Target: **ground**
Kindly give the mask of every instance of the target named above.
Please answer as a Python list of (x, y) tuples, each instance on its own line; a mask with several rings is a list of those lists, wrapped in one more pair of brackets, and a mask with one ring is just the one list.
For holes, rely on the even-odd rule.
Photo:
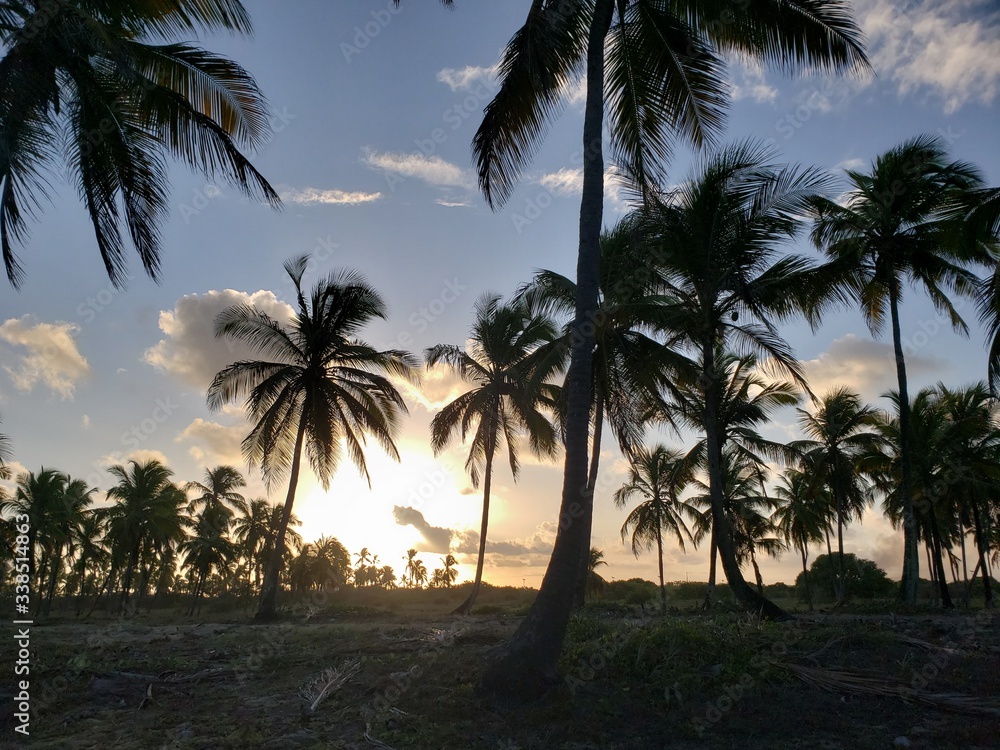
[[(394, 748), (398, 750), (486, 750), (701, 748), (862, 750), (899, 747), (972, 750), (1000, 747), (1000, 617), (992, 610), (975, 609), (956, 613), (872, 614), (869, 608), (799, 616), (789, 623), (763, 623), (733, 610), (704, 615), (689, 607), (674, 608), (663, 618), (647, 606), (601, 603), (589, 606), (573, 618), (563, 659), (564, 683), (542, 702), (499, 707), (475, 691), (482, 664), (515, 629), (526, 596), (486, 606), (471, 617), (451, 617), (444, 593), (420, 606), (377, 607), (334, 599), (288, 609), (278, 623), (255, 627), (241, 610), (192, 620), (170, 609), (128, 617), (81, 620), (70, 613), (33, 626), (30, 747), (190, 750), (236, 748)], [(0, 747), (18, 747), (9, 710), (0, 715)], [(328, 668), (335, 684), (321, 701), (307, 688)], [(9, 707), (14, 698), (7, 681), (0, 683), (0, 699)], [(15, 660), (8, 637), (0, 650), (5, 665)]]

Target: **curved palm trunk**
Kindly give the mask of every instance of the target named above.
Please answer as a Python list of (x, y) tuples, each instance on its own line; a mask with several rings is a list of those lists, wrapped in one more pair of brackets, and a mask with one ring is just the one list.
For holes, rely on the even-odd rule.
[(486, 692), (513, 698), (530, 699), (538, 696), (558, 682), (557, 664), (563, 643), (582, 562), (589, 547), (588, 527), (579, 521), (593, 503), (592, 489), (588, 485), (588, 430), (591, 403), (592, 353), (595, 335), (593, 324), (598, 308), (599, 250), (603, 211), (603, 182), (604, 46), (614, 10), (614, 0), (596, 0), (587, 53), (587, 97), (585, 106), (583, 184), (579, 227), (580, 233), (577, 272), (577, 299), (571, 343), (571, 361), (566, 380), (567, 402), (567, 436), (559, 526), (551, 558), (537, 597), (509, 643), (484, 672), (481, 685)]
[(912, 503), (912, 468), (911, 464), (912, 452), (910, 430), (910, 411), (904, 355), (902, 347), (898, 303), (899, 292), (897, 279), (893, 279), (890, 285), (890, 306), (893, 342), (898, 384), (899, 402), (901, 481), (900, 489), (902, 505), (904, 540), (904, 557), (901, 584), (899, 597), (908, 605), (915, 605), (919, 570), (919, 555), (916, 520)]
[[(495, 446), (491, 437), (486, 449), (484, 485), (484, 494), (479, 546), (475, 579), (469, 595), (464, 602), (451, 613), (465, 615), (469, 614), (480, 590), (484, 565), (488, 525), (491, 487), (492, 468)], [(491, 415), (490, 436), (495, 435), (496, 425), (496, 415)]]
[(973, 516), (973, 520), (975, 527), (975, 539), (979, 557), (979, 564), (981, 571), (984, 588), (985, 604), (986, 607), (992, 607), (993, 603), (993, 599), (987, 563), (987, 558), (989, 547), (985, 532), (983, 528), (977, 503), (973, 503), (972, 508)]
[(717, 573), (717, 564), (718, 552), (715, 529), (713, 524), (710, 537), (710, 558), (709, 579), (706, 590), (703, 606), (704, 609), (710, 609), (713, 603), (716, 585)]
[[(306, 426), (304, 415), (298, 427), (289, 479), (288, 491), (275, 537), (275, 542), (265, 575), (260, 601), (253, 622), (266, 622), (274, 619), (276, 612), (276, 604), (285, 547), (285, 537), (292, 510), (301, 463), (302, 448)], [(307, 405), (303, 405), (303, 415), (307, 412)]]
[[(602, 395), (598, 394), (596, 400), (594, 422), (594, 428), (588, 476), (588, 486), (592, 496), (596, 486), (599, 469), (604, 413), (604, 400)], [(587, 525), (586, 533), (587, 543), (584, 548), (584, 558), (581, 563), (580, 572), (580, 577), (574, 603), (574, 608), (582, 607), (585, 602), (589, 577), (590, 549), (590, 541), (592, 537), (593, 515), (593, 502), (577, 522)]]
[(754, 571), (757, 588), (760, 595), (764, 597), (764, 584), (762, 576), (756, 557), (754, 547), (750, 546), (750, 555), (752, 567)]
[(703, 349), (703, 379), (706, 384), (705, 395), (704, 426), (705, 426), (710, 495), (713, 525), (720, 558), (730, 587), (737, 600), (747, 609), (770, 619), (779, 620), (791, 617), (785, 611), (753, 589), (744, 579), (737, 560), (735, 544), (725, 505), (723, 490), (722, 454), (723, 448), (718, 429), (719, 412), (718, 407), (721, 397), (721, 383), (714, 377), (715, 369), (714, 346), (709, 342)]

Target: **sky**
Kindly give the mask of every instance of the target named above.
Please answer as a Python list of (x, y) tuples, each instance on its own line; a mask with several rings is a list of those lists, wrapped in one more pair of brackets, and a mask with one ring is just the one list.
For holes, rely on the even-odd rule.
[[(397, 10), (390, 1), (246, 0), (256, 30), (252, 39), (217, 35), (199, 40), (206, 48), (232, 56), (253, 73), (271, 105), (273, 137), (252, 159), (285, 200), (281, 212), (247, 200), (238, 191), (177, 166), (171, 172), (171, 212), (163, 227), (162, 280), (147, 279), (134, 255), (125, 291), (110, 286), (80, 200), (61, 173), (52, 174), (53, 192), (19, 253), (27, 278), (22, 289), (0, 288), (0, 430), (13, 440), (15, 472), (52, 466), (108, 490), (107, 466), (133, 459), (161, 458), (182, 482), (202, 479), (206, 468), (228, 463), (247, 470), (239, 445), (249, 428), (238, 406), (211, 413), (204, 394), (215, 371), (251, 353), (213, 338), (212, 318), (230, 304), (247, 302), (277, 316), (288, 316), (291, 287), (281, 265), (288, 258), (310, 252), (307, 286), (336, 268), (356, 268), (384, 295), (391, 315), (364, 331), (369, 343), (421, 353), (432, 344), (465, 342), (475, 299), (486, 290), (508, 295), (541, 267), (574, 275), (579, 204), (583, 88), (576, 86), (505, 209), (492, 212), (476, 189), (469, 144), (495, 88), (493, 70), (502, 47), (523, 21), (530, 2), (458, 0), (453, 10), (411, 0)], [(792, 75), (731, 61), (732, 100), (723, 144), (752, 137), (772, 144), (783, 161), (820, 166), (842, 176), (844, 169), (865, 169), (878, 154), (920, 133), (940, 136), (952, 157), (976, 163), (990, 185), (1000, 184), (997, 93), (1000, 86), (1000, 12), (993, 0), (855, 0), (876, 76)], [(406, 394), (409, 411), (397, 441), (402, 459), (398, 464), (370, 445), (371, 489), (346, 460), (327, 491), (305, 475), (294, 503), (305, 540), (334, 535), (354, 553), (365, 545), (401, 573), (406, 549), (416, 547), (429, 570), (449, 551), (459, 556), (461, 581), (473, 575), (482, 500), (463, 469), (465, 453), (460, 443), (434, 458), (429, 447), (429, 421), (463, 386), (445, 372), (433, 371)], [(495, 472), (485, 579), (496, 584), (538, 586), (552, 547), (561, 489), (561, 463), (540, 463), (525, 451), (518, 482), (503, 463)], [(895, 383), (890, 340), (873, 340), (856, 309), (830, 314), (818, 332), (796, 322), (781, 329), (806, 367), (814, 393), (845, 383), (879, 406)], [(970, 383), (986, 376), (985, 335), (970, 302), (960, 306), (972, 331), (967, 340), (952, 332), (921, 294), (909, 292), (903, 305), (903, 334), (911, 386)], [(627, 478), (627, 465), (606, 437), (597, 494), (593, 544), (605, 551), (607, 579), (656, 576), (655, 552), (634, 557), (619, 535), (627, 511), (615, 509), (610, 497)], [(898, 579), (902, 539), (874, 512), (846, 533), (846, 549), (876, 561)], [(669, 546), (665, 558), (667, 580), (707, 580), (708, 550)], [(800, 564), (795, 554), (761, 562), (765, 582), (792, 581)], [(668, 171), (677, 184), (686, 178), (699, 156), (680, 143)], [(799, 438), (794, 410), (786, 410), (764, 433), (775, 439)], [(618, 190), (608, 184), (605, 223), (612, 224), (628, 208)], [(258, 475), (250, 470), (247, 497), (267, 496)], [(648, 440), (682, 444), (675, 436), (651, 433)], [(286, 488), (275, 485), (269, 498), (280, 503)], [(805, 238), (789, 249), (811, 252)]]

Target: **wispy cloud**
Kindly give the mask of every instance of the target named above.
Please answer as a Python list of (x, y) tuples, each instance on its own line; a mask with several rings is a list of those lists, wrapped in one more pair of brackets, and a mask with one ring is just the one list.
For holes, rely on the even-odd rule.
[(466, 66), (460, 69), (452, 68), (445, 68), (438, 72), (437, 80), (448, 85), (452, 91), (466, 91), (471, 90), (481, 84), (485, 84), (492, 87), (496, 85), (497, 67), (493, 65), (488, 67), (476, 66)]
[(380, 152), (367, 149), (361, 161), (374, 168), (404, 177), (416, 178), (433, 185), (472, 188), (474, 184), (471, 173), (437, 156), (428, 156), (418, 153)]
[(74, 336), (80, 330), (77, 325), (65, 322), (48, 323), (38, 322), (30, 314), (17, 318), (10, 318), (0, 326), (0, 341), (9, 345), (13, 350), (5, 353), (4, 359), (14, 365), (4, 365), (3, 369), (8, 373), (15, 388), (24, 392), (32, 391), (37, 384), (44, 385), (64, 399), (72, 399), (77, 381), (90, 372), (89, 363), (78, 350)]
[(772, 103), (776, 101), (779, 90), (767, 83), (763, 68), (746, 62), (739, 61), (735, 65), (739, 81), (731, 83), (731, 95), (734, 100), (751, 100), (757, 103)]
[(353, 192), (336, 189), (321, 189), (309, 187), (298, 189), (288, 189), (281, 192), (282, 201), (303, 205), (355, 205), (377, 201), (383, 196), (381, 192), (370, 193), (357, 191)]
[(871, 58), (877, 72), (895, 82), (901, 95), (922, 91), (943, 100), (945, 113), (951, 113), (970, 102), (991, 103), (1000, 89), (1000, 15), (995, 0), (930, 0), (920, 3), (901, 4), (894, 0), (859, 0), (856, 4), (859, 22), (870, 41)]
[[(553, 172), (543, 174), (536, 182), (556, 196), (578, 196), (582, 192), (583, 178), (582, 168), (562, 168)], [(620, 175), (618, 171), (612, 164), (605, 169), (604, 180), (604, 188), (605, 198), (615, 210), (621, 210), (625, 208), (626, 201), (620, 180)]]

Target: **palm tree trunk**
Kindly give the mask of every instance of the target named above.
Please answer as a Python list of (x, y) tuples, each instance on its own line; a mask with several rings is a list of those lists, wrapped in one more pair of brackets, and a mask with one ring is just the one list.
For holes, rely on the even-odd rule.
[(301, 463), (301, 457), (306, 425), (306, 420), (304, 415), (308, 413), (308, 404), (304, 404), (296, 437), (287, 493), (278, 527), (275, 536), (275, 542), (265, 575), (259, 606), (254, 618), (254, 622), (266, 622), (274, 619), (276, 612), (276, 604), (285, 547), (285, 537), (292, 510)]
[(703, 348), (703, 380), (706, 384), (704, 413), (710, 494), (713, 524), (721, 562), (730, 587), (737, 600), (747, 609), (773, 620), (786, 619), (790, 616), (782, 609), (750, 587), (743, 576), (738, 563), (732, 531), (726, 511), (723, 490), (722, 460), (723, 446), (718, 430), (719, 418), (718, 404), (721, 399), (721, 385), (715, 375), (715, 357), (714, 342), (706, 342)]
[(47, 616), (50, 614), (53, 599), (58, 580), (58, 575), (62, 560), (62, 543), (56, 547), (54, 552), (49, 577), (48, 591), (46, 597), (45, 611)]
[[(663, 551), (661, 527), (661, 516), (658, 512), (657, 517), (656, 535), (658, 556), (658, 567), (660, 587), (660, 608), (662, 616), (666, 616), (667, 608), (667, 603), (664, 578)], [(660, 505), (659, 498), (657, 498), (657, 510), (660, 511)]]
[(485, 453), (484, 488), (484, 495), (479, 546), (475, 579), (471, 590), (466, 600), (455, 609), (452, 614), (468, 615), (472, 607), (478, 595), (481, 584), (484, 564), (489, 515), (492, 469), (495, 447), (494, 439), (496, 434), (497, 426), (496, 413), (490, 416), (489, 435)]
[(764, 596), (764, 584), (758, 563), (755, 554), (755, 549), (751, 545), (750, 552), (751, 562), (755, 575), (755, 579), (758, 590), (761, 596)]
[(984, 587), (985, 607), (992, 607), (993, 601), (990, 579), (987, 563), (988, 550), (988, 542), (982, 526), (978, 505), (974, 501), (972, 505), (973, 519), (975, 527), (975, 539), (979, 557), (979, 563), (981, 568)]
[[(595, 489), (598, 476), (604, 416), (604, 402), (603, 395), (599, 392), (596, 396), (593, 435), (588, 476), (588, 486), (592, 496)], [(575, 600), (573, 604), (574, 608), (582, 607), (585, 603), (589, 573), (589, 565), (590, 541), (592, 537), (593, 513), (593, 502), (577, 522), (587, 525), (586, 537), (588, 541), (584, 549), (585, 554), (580, 569), (581, 573)]]
[(814, 609), (812, 595), (807, 564), (808, 558), (808, 550), (807, 545), (803, 543), (800, 547), (800, 551), (803, 568), (803, 579), (805, 587), (808, 608), (811, 613)]
[(838, 493), (837, 508), (837, 522), (838, 526), (837, 530), (838, 544), (838, 570), (837, 583), (835, 591), (836, 595), (836, 604), (839, 605), (843, 603), (846, 595), (846, 583), (844, 561), (843, 529), (844, 523), (844, 505), (842, 493)]
[(915, 605), (919, 570), (919, 556), (916, 519), (912, 502), (912, 453), (910, 429), (910, 404), (908, 395), (905, 362), (902, 346), (899, 313), (899, 298), (898, 279), (893, 278), (889, 286), (890, 306), (894, 353), (897, 372), (899, 403), (901, 482), (899, 490), (901, 494), (904, 538), (904, 557), (900, 592), (899, 596), (907, 604), (911, 606)]
[(557, 664), (562, 647), (582, 563), (589, 548), (588, 527), (578, 521), (593, 503), (592, 489), (587, 485), (588, 429), (591, 405), (592, 353), (595, 336), (594, 321), (598, 308), (598, 285), (600, 269), (600, 236), (603, 219), (604, 182), (603, 135), (604, 109), (604, 49), (616, 0), (596, 0), (589, 35), (587, 57), (587, 88), (583, 141), (583, 186), (580, 211), (576, 309), (571, 338), (571, 362), (565, 385), (567, 396), (567, 434), (559, 527), (550, 561), (535, 601), (510, 641), (485, 671), (480, 685), (487, 693), (533, 699), (558, 683)]
[(717, 562), (718, 552), (715, 529), (713, 524), (710, 535), (710, 558), (709, 579), (703, 604), (704, 609), (710, 609), (713, 603), (716, 585), (717, 573)]
[(936, 604), (939, 598), (938, 594), (938, 590), (936, 586), (937, 574), (936, 566), (933, 564), (932, 557), (931, 542), (925, 539), (925, 552), (928, 569), (929, 579), (931, 583), (931, 605)]
[(139, 554), (139, 544), (137, 544), (130, 555), (128, 564), (123, 578), (121, 595), (119, 605), (119, 613), (124, 614), (128, 604), (134, 569), (138, 562)]
[(954, 606), (950, 596), (942, 558), (943, 552), (943, 547), (940, 533), (933, 506), (929, 506), (930, 527), (934, 552), (933, 561), (937, 568), (937, 573), (938, 583), (941, 595), (941, 600), (943, 608), (950, 609)]

